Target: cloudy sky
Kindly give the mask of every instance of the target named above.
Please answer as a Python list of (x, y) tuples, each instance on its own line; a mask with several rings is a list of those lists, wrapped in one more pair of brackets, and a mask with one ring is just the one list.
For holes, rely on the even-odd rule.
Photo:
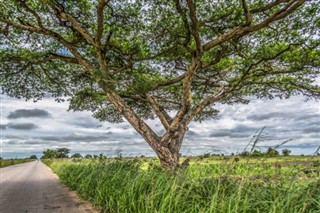
[[(125, 156), (132, 156), (143, 155), (150, 156), (154, 155), (149, 147), (128, 123), (113, 124), (106, 122), (101, 122), (91, 117), (91, 112), (68, 112), (68, 103), (57, 103), (50, 99), (46, 99), (35, 103), (31, 101), (18, 100), (1, 95), (1, 156), (5, 158), (16, 157), (27, 157), (33, 154), (41, 155), (43, 150), (61, 147), (71, 148), (72, 153), (77, 152), (84, 154), (89, 153), (94, 154), (103, 153), (111, 156), (120, 151)], [(210, 152), (229, 154), (242, 151), (255, 133), (265, 126), (264, 141), (260, 142), (259, 146), (263, 151), (269, 146), (274, 146), (286, 140), (293, 139), (280, 149), (288, 148), (295, 154), (312, 154), (320, 144), (320, 103), (315, 101), (304, 102), (302, 97), (295, 97), (288, 100), (278, 100), (270, 101), (256, 100), (247, 105), (219, 106), (220, 114), (220, 119), (216, 120), (210, 119), (200, 123), (191, 123), (182, 148), (182, 154), (192, 155)], [(164, 133), (157, 121), (147, 121), (159, 134)]]

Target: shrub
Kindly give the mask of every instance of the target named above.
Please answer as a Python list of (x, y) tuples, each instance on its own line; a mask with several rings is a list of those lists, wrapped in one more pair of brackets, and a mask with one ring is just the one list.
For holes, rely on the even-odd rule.
[(291, 152), (291, 150), (285, 149), (283, 151), (282, 149), (282, 154), (285, 156), (289, 156)]
[(266, 155), (269, 156), (278, 156), (279, 154), (279, 152), (275, 149), (271, 147), (270, 146), (266, 152)]
[(265, 156), (265, 153), (262, 152), (258, 150), (254, 150), (250, 155), (250, 156), (257, 157), (261, 157)]

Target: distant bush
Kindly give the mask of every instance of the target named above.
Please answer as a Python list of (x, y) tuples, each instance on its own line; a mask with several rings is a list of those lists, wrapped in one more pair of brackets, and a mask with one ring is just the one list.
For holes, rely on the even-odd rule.
[(0, 168), (9, 166), (13, 165), (18, 164), (29, 162), (35, 160), (33, 159), (7, 159), (3, 160), (5, 159), (0, 159)]
[(284, 156), (289, 156), (291, 152), (291, 150), (285, 149), (284, 150), (283, 148), (282, 153)]
[(250, 156), (257, 157), (262, 157), (266, 155), (266, 154), (261, 151), (257, 150), (254, 150), (250, 155)]
[(60, 158), (68, 158), (68, 155), (70, 151), (70, 149), (66, 148), (58, 148), (54, 150), (50, 149), (48, 149), (43, 152), (43, 157), (42, 155), (41, 159)]
[(83, 157), (80, 153), (76, 153), (72, 155), (71, 158), (83, 158)]
[(279, 152), (275, 149), (271, 147), (270, 146), (266, 152), (267, 157), (268, 156), (273, 156), (271, 157), (275, 156), (278, 156), (279, 154)]
[(32, 155), (28, 158), (31, 159), (38, 159), (36, 155)]
[(244, 156), (242, 157), (250, 156), (250, 152), (246, 151), (244, 151), (240, 153), (239, 156)]

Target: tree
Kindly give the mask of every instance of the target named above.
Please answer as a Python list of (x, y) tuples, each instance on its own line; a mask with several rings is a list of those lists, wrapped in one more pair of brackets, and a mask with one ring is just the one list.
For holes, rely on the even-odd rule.
[(83, 158), (81, 154), (80, 153), (76, 153), (72, 155), (71, 158)]
[(92, 158), (92, 155), (91, 154), (87, 154), (86, 156), (85, 154), (85, 158)]
[[(180, 150), (189, 122), (217, 116), (216, 104), (248, 103), (251, 96), (259, 98), (288, 98), (293, 95), (301, 94), (309, 98), (319, 98), (319, 86), (313, 83), (319, 74), (319, 27), (319, 9), (317, 1), (296, 0), (240, 1), (210, 2), (202, 0), (142, 1), (116, 0), (60, 0), (26, 1), (11, 0), (0, 3), (1, 42), (0, 49), (0, 64), (2, 92), (14, 97), (38, 100), (50, 93), (59, 102), (71, 96), (70, 110), (91, 110), (94, 116), (102, 121), (121, 122), (124, 117), (154, 150), (163, 166), (174, 168), (179, 167)], [(157, 135), (144, 120), (158, 118), (166, 132), (162, 135)]]
[(59, 153), (55, 150), (47, 149), (47, 150), (43, 152), (43, 156), (40, 158), (44, 159), (53, 158), (57, 158), (58, 154)]
[(266, 155), (269, 156), (273, 157), (274, 156), (278, 156), (279, 154), (279, 153), (275, 148), (269, 147), (267, 151), (266, 150)]
[(284, 156), (289, 156), (291, 152), (292, 151), (288, 149), (284, 149), (283, 148), (282, 153)]
[(66, 148), (58, 148), (55, 150), (47, 149), (47, 150), (43, 152), (43, 156), (41, 158), (45, 159), (50, 158), (68, 158), (68, 154), (70, 151), (70, 149)]
[(254, 150), (251, 154), (250, 152), (250, 156), (257, 157), (263, 157), (265, 154), (262, 152), (258, 150)]
[(31, 159), (38, 159), (36, 155), (32, 155), (28, 158)]
[(66, 148), (59, 148), (57, 149), (58, 155), (57, 157), (60, 158), (68, 158), (68, 155), (70, 151), (70, 149)]

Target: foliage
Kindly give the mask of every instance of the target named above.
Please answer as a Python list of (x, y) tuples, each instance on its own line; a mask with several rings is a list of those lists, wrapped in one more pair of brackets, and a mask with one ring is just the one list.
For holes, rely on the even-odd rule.
[[(276, 148), (270, 147), (264, 152), (256, 149), (251, 152), (251, 153), (248, 151), (244, 151), (239, 154), (239, 156), (248, 157), (246, 156), (257, 157), (263, 157), (265, 156), (274, 157), (279, 155), (279, 151)], [(291, 150), (285, 149), (281, 151), (284, 156), (289, 156), (289, 155), (291, 152)]]
[(0, 159), (0, 168), (9, 166), (13, 165), (18, 164), (29, 162), (35, 160), (33, 159)]
[(289, 156), (291, 152), (291, 150), (285, 149), (284, 150), (283, 148), (282, 153), (284, 156)]
[(262, 152), (258, 150), (255, 150), (249, 155), (255, 157), (260, 157), (265, 156), (265, 153)]
[[(295, 0), (289, 1), (240, 1), (236, 0), (228, 1), (208, 2), (204, 0), (170, 1), (90, 0), (47, 0), (41, 1), (21, 0), (0, 1), (0, 54), (1, 92), (14, 97), (38, 100), (50, 94), (59, 102), (70, 98), (70, 110), (91, 110), (94, 116), (102, 121), (120, 122), (125, 118), (146, 141), (156, 153), (163, 164), (172, 167), (179, 167), (179, 153), (187, 127), (192, 120), (200, 121), (209, 117), (216, 117), (218, 113), (216, 106), (223, 104), (248, 103), (253, 97), (265, 99), (288, 98), (294, 95), (302, 95), (309, 99), (319, 99), (320, 95), (316, 80), (319, 76), (320, 58), (319, 24), (320, 8), (316, 1)], [(157, 135), (144, 120), (158, 117), (165, 131), (164, 135)]]
[(87, 154), (86, 156), (85, 154), (85, 158), (92, 158), (92, 155), (91, 154)]
[(32, 155), (28, 158), (31, 159), (38, 159), (36, 155)]
[(68, 155), (70, 151), (70, 149), (66, 148), (57, 148), (56, 150), (48, 149), (43, 152), (43, 156), (41, 157), (42, 159), (53, 158), (68, 158)]
[[(287, 212), (318, 212), (320, 208), (319, 202), (320, 198), (319, 184), (316, 174), (305, 174), (302, 168), (315, 168), (312, 164), (301, 166), (298, 158), (284, 159), (292, 161), (292, 165), (277, 167), (273, 166), (274, 163), (281, 163), (280, 158), (272, 162), (258, 161), (254, 159), (253, 163), (249, 163), (245, 160), (235, 161), (214, 156), (206, 163), (208, 159), (192, 161), (190, 166), (184, 170), (173, 171), (160, 169), (153, 159), (145, 163), (142, 159), (124, 160), (113, 160), (97, 161), (91, 160), (91, 163), (86, 159), (81, 162), (73, 163), (69, 161), (51, 161), (49, 164), (67, 186), (76, 191), (81, 197), (90, 201), (104, 212), (211, 212), (266, 212), (270, 213)], [(313, 158), (313, 162), (320, 159)]]
[(266, 155), (269, 156), (278, 156), (279, 154), (279, 152), (275, 149), (271, 147), (270, 146), (266, 152)]
[(83, 158), (81, 154), (80, 153), (76, 153), (72, 155), (71, 158)]
[(241, 152), (239, 155), (245, 157), (246, 156), (250, 156), (250, 152), (246, 151)]

